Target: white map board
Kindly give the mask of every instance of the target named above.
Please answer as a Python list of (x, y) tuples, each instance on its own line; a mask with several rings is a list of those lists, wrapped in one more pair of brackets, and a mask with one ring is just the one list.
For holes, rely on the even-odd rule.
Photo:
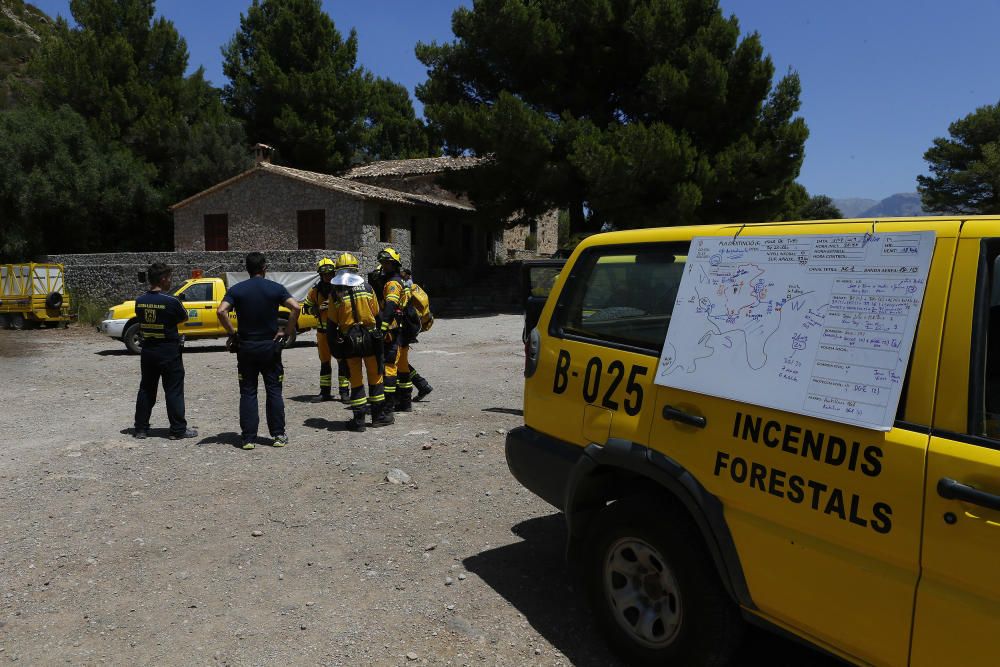
[(656, 384), (884, 431), (892, 428), (923, 297), (935, 239), (934, 231), (849, 235), (808, 235), (780, 237), (698, 237), (693, 239), (656, 374)]

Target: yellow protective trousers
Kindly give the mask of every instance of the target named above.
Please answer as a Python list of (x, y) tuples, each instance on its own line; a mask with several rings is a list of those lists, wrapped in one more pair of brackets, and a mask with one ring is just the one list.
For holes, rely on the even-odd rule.
[(408, 358), (409, 346), (398, 346), (398, 339), (394, 339), (391, 345), (387, 347), (385, 358), (385, 394), (395, 394), (397, 387), (401, 389), (412, 388), (412, 382), (410, 382), (410, 370)]
[[(345, 359), (349, 371), (350, 385), (350, 406), (356, 411), (364, 409), (365, 404), (369, 402), (374, 404), (384, 402), (383, 376), (381, 370), (379, 360), (375, 355), (363, 357), (356, 357)], [(367, 377), (369, 394), (366, 398), (362, 373), (362, 363), (364, 366)]]

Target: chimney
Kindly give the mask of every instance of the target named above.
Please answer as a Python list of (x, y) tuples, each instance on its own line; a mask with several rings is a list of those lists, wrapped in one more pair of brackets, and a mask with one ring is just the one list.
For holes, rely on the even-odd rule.
[(255, 164), (267, 163), (271, 163), (271, 160), (274, 148), (268, 145), (262, 143), (258, 143), (253, 146), (255, 157)]

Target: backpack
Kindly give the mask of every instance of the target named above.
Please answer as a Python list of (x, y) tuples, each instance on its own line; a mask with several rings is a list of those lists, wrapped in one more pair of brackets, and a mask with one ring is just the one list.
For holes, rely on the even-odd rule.
[(429, 296), (420, 286), (414, 283), (410, 287), (410, 305), (414, 310), (419, 318), (420, 324), (420, 332), (424, 332), (429, 331), (432, 327), (434, 322), (434, 318), (430, 309)]

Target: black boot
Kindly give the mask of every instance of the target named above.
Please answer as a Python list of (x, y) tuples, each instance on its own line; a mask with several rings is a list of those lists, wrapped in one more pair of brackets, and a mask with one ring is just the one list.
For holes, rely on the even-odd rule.
[(322, 387), (320, 393), (310, 399), (312, 403), (317, 403), (334, 400), (331, 394), (331, 389), (328, 387)]
[(401, 389), (397, 387), (396, 396), (396, 403), (395, 410), (401, 412), (412, 412), (412, 388)]
[(365, 411), (363, 407), (353, 409), (353, 419), (346, 421), (346, 427), (348, 431), (364, 433), (366, 429), (365, 418)]
[(394, 418), (392, 406), (390, 402), (391, 398), (383, 401), (375, 403), (371, 403), (370, 406), (372, 417), (372, 427), (378, 427), (387, 426), (394, 423)]
[(340, 401), (345, 404), (350, 404), (350, 387), (340, 387), (339, 391)]
[(411, 379), (413, 384), (417, 389), (417, 395), (412, 400), (419, 401), (432, 392), (433, 388), (427, 381), (427, 380), (420, 375), (414, 374)]

